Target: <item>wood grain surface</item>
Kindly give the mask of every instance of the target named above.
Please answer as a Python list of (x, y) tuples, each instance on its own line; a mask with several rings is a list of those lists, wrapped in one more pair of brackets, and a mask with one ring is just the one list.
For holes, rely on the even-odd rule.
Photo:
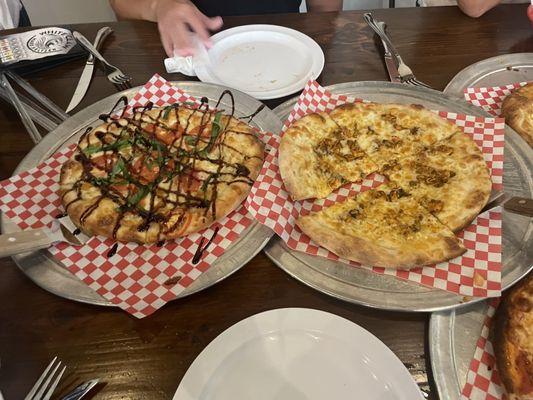
[[(103, 381), (93, 399), (170, 399), (190, 364), (206, 345), (224, 330), (240, 320), (261, 311), (285, 307), (307, 307), (328, 311), (352, 320), (378, 337), (406, 364), (419, 381), (424, 381), (426, 370), (430, 376), (429, 399), (439, 398), (431, 382), (427, 343), (428, 315), (379, 311), (342, 302), (310, 289), (287, 275), (261, 253), (241, 270), (224, 281), (205, 291), (167, 305), (150, 317), (138, 320), (117, 309), (86, 305), (62, 299), (40, 289), (21, 273), (10, 259), (0, 259), (0, 387), (6, 400), (23, 398), (52, 357), (58, 355), (68, 366), (68, 374), (60, 386), (60, 394), (85, 380), (97, 377)], [(387, 22), (390, 35), (404, 59), (421, 80), (441, 90), (452, 77), (463, 68), (482, 59), (501, 54), (533, 51), (533, 31), (526, 16), (526, 5), (507, 5), (498, 7), (477, 20), (466, 17), (456, 7), (380, 10), (374, 12), (376, 18)], [(324, 51), (327, 63), (319, 80), (323, 85), (360, 80), (387, 80), (387, 75), (375, 37), (363, 21), (361, 12), (241, 17), (226, 18), (224, 28), (253, 23), (268, 23), (286, 26), (302, 31), (316, 40)], [(142, 84), (156, 72), (171, 80), (186, 80), (181, 74), (165, 74), (163, 63), (164, 56), (155, 24), (143, 22), (121, 22), (108, 24), (116, 31), (101, 50), (110, 62), (116, 64), (133, 77), (136, 84)], [(2, 102), (0, 106), (0, 180), (8, 177), (33, 145), (12, 107)], [(77, 60), (51, 70), (40, 72), (29, 78), (33, 86), (63, 107), (67, 106), (83, 67), (83, 60)], [(75, 112), (116, 91), (99, 69), (85, 98)], [(101, 23), (71, 26), (92, 40)], [(287, 99), (266, 102), (271, 108)]]

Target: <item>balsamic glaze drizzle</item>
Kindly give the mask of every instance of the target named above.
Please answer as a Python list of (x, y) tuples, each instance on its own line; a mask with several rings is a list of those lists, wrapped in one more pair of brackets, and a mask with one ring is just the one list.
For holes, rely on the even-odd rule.
[[(81, 185), (86, 182), (99, 189), (101, 193), (80, 216), (80, 224), (83, 225), (104, 199), (111, 199), (118, 207), (118, 215), (111, 235), (115, 240), (124, 218), (129, 214), (142, 216), (142, 222), (137, 226), (138, 231), (157, 235), (155, 242), (162, 243), (160, 235), (180, 229), (186, 230), (190, 216), (188, 210), (201, 209), (205, 218), (216, 219), (216, 205), (219, 185), (239, 183), (253, 185), (249, 170), (244, 164), (227, 162), (223, 156), (223, 148), (237, 153), (244, 161), (252, 157), (224, 142), (228, 132), (241, 135), (253, 135), (253, 133), (229, 129), (230, 119), (217, 109), (225, 95), (231, 99), (231, 118), (235, 113), (234, 95), (227, 89), (220, 96), (214, 109), (210, 109), (207, 98), (202, 98), (200, 105), (175, 104), (161, 109), (155, 117), (146, 113), (153, 108), (153, 103), (133, 108), (131, 116), (125, 116), (128, 99), (124, 96), (119, 99), (109, 113), (100, 115), (100, 119), (108, 124), (100, 130), (91, 135), (92, 127), (87, 128), (78, 142), (78, 153), (75, 158), (83, 166), (83, 175), (71, 189), (63, 194), (63, 198), (74, 191), (76, 195), (65, 207), (66, 211), (75, 202), (81, 200)], [(196, 264), (218, 231), (218, 227), (204, 249), (202, 240), (193, 260)], [(179, 121), (178, 114), (180, 107), (192, 110), (185, 121)], [(199, 115), (200, 121), (194, 130), (190, 130), (191, 120)], [(174, 113), (177, 124), (171, 126), (167, 125), (170, 113)], [(249, 121), (263, 109), (264, 105), (248, 117)], [(108, 257), (116, 253), (116, 243), (109, 252)], [(121, 107), (122, 111), (118, 117), (112, 115)], [(149, 201), (140, 206), (142, 200), (148, 197)], [(121, 152), (121, 148), (128, 148), (132, 151)], [(204, 169), (207, 162), (212, 168)], [(103, 154), (92, 158), (93, 153)], [(206, 131), (211, 122), (211, 132)], [(225, 126), (220, 125), (225, 118)]]
[(218, 233), (220, 227), (216, 227), (211, 237), (205, 246), (203, 246), (203, 244), (205, 239), (203, 236), (201, 239), (196, 252), (195, 253), (192, 260), (192, 264), (198, 264), (201, 259), (204, 253), (211, 244)]
[(107, 258), (110, 258), (116, 254), (118, 247), (118, 243), (114, 243), (110, 250), (106, 253)]
[(254, 117), (260, 113), (266, 106), (265, 104), (261, 104), (257, 109), (256, 111), (251, 114), (247, 116), (240, 117), (239, 119), (243, 120), (248, 119), (247, 123), (251, 123)]

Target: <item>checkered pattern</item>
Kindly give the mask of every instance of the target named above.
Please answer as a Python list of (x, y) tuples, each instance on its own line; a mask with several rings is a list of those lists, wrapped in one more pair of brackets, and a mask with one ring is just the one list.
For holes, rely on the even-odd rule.
[[(275, 150), (268, 154), (262, 170), (245, 204), (252, 216), (261, 223), (271, 228), (291, 249), (347, 263), (354, 266), (368, 269), (376, 273), (390, 275), (427, 286), (441, 289), (466, 296), (487, 297), (499, 296), (501, 288), (501, 210), (497, 208), (478, 216), (471, 225), (459, 234), (467, 250), (465, 254), (457, 258), (441, 264), (406, 271), (361, 265), (357, 263), (342, 259), (316, 244), (296, 226), (295, 221), (299, 216), (332, 205), (358, 193), (378, 186), (386, 180), (380, 174), (373, 174), (360, 183), (345, 185), (325, 199), (310, 201), (292, 201), (284, 188), (279, 171), (277, 153), (280, 137), (271, 135), (270, 139)], [(503, 173), (504, 121), (498, 118), (484, 118), (441, 112), (439, 114), (455, 123), (479, 145), (490, 168), (494, 189), (501, 189)], [(284, 126), (283, 131), (294, 121), (313, 111), (326, 111), (346, 102), (363, 101), (341, 96), (334, 96), (315, 82), (309, 82), (302, 93)]]
[[(76, 247), (63, 243), (52, 246), (49, 250), (65, 267), (99, 294), (136, 317), (141, 318), (149, 315), (178, 295), (205, 271), (210, 267), (253, 221), (245, 208), (242, 206), (222, 221), (203, 231), (172, 242), (165, 243), (163, 247), (138, 245), (133, 243), (119, 244), (115, 256), (106, 257), (114, 243), (110, 238), (94, 237), (84, 246)], [(60, 167), (68, 159), (75, 146), (71, 146), (60, 151), (38, 166), (0, 183), (0, 210), (22, 229), (35, 228), (50, 224), (56, 215), (60, 213), (60, 200), (58, 194), (58, 183)], [(144, 105), (150, 101), (159, 106), (180, 102), (196, 100), (170, 84), (156, 74), (134, 97), (129, 103), (129, 107)], [(199, 263), (195, 264), (191, 262), (202, 237), (209, 239), (217, 226), (221, 229)], [(175, 277), (176, 283), (166, 282)]]
[(519, 83), (515, 83), (502, 86), (490, 87), (471, 87), (464, 89), (464, 96), (466, 100), (474, 105), (481, 107), (486, 111), (496, 116), (499, 116), (501, 112), (501, 107), (504, 99), (514, 90), (526, 85), (529, 82), (521, 82)]
[(489, 339), (489, 334), (496, 309), (500, 300), (498, 297), (490, 300), (485, 319), (480, 336), (477, 342), (475, 352), (468, 371), (465, 385), (463, 388), (461, 398), (463, 400), (502, 400), (506, 399), (505, 389), (501, 383), (498, 373), (491, 341)]

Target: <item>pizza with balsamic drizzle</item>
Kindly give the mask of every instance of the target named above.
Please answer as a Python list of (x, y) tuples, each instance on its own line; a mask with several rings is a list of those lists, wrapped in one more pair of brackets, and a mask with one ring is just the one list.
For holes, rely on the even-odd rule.
[(122, 242), (155, 243), (185, 236), (203, 229), (235, 210), (247, 196), (263, 164), (264, 146), (250, 125), (217, 109), (210, 109), (205, 101), (199, 106), (192, 103), (174, 104), (160, 109), (149, 106), (134, 109), (131, 114), (112, 117), (111, 113), (101, 116), (105, 123), (94, 129), (90, 128), (83, 134), (71, 159), (62, 166), (60, 177), (60, 193), (63, 206), (75, 225), (89, 235), (102, 235)]

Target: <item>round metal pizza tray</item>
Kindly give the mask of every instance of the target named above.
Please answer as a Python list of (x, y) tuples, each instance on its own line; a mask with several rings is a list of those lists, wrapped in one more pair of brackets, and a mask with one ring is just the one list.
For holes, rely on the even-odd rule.
[(460, 400), (462, 389), (465, 385), (470, 363), (473, 357), (477, 341), (481, 333), (488, 306), (487, 300), (458, 309), (433, 313), (430, 320), (429, 337), (430, 357), (434, 380), (439, 394), (439, 399)]
[[(91, 289), (67, 270), (51, 256), (49, 252), (42, 250), (13, 257), (14, 261), (23, 272), (40, 287), (61, 297), (90, 304), (112, 306), (112, 304)], [(130, 99), (141, 87), (137, 87), (107, 97), (77, 113), (44, 137), (42, 141), (31, 150), (18, 166), (14, 174), (33, 168), (61, 148), (77, 141), (85, 127), (98, 124), (98, 115), (109, 112), (120, 97), (125, 95)], [(177, 297), (180, 298), (202, 290), (224, 279), (242, 267), (262, 249), (274, 233), (269, 229), (255, 221), (240, 237), (213, 265)], [(227, 87), (199, 82), (172, 82), (189, 94), (196, 97), (207, 97), (213, 107), (221, 93)], [(262, 104), (250, 96), (232, 89), (236, 105), (236, 116), (244, 116), (252, 114)], [(252, 124), (265, 131), (280, 132), (281, 122), (270, 109), (264, 108), (253, 120)], [(6, 218), (1, 218), (0, 225), (2, 232), (9, 232), (20, 229)], [(230, 105), (226, 96), (221, 105), (229, 110)]]
[(447, 85), (444, 92), (450, 94), (463, 98), (463, 92), (466, 87), (488, 87), (504, 85), (518, 82), (533, 81), (533, 53), (516, 53), (497, 56), (480, 61), (469, 66), (460, 71)]
[[(289, 249), (276, 235), (264, 249), (265, 253), (281, 268), (298, 280), (324, 293), (343, 300), (375, 308), (404, 311), (431, 312), (453, 308), (483, 300), (479, 298), (468, 298), (441, 290), (426, 287), (389, 276), (378, 275), (361, 268), (355, 268), (343, 263), (309, 255)], [(490, 116), (481, 109), (434, 90), (385, 82), (356, 82), (332, 85), (326, 88), (334, 94), (344, 94), (377, 102), (389, 102), (421, 104), (430, 109), (445, 110), (473, 115)], [(531, 218), (503, 211), (503, 259), (502, 280), (504, 288), (510, 286), (533, 268), (533, 222)], [(533, 152), (522, 138), (511, 129), (507, 129), (506, 135), (504, 184), (506, 193), (517, 196), (533, 197), (533, 178), (530, 172), (533, 168)], [(297, 100), (296, 96), (273, 110), (282, 121), (286, 119)]]

